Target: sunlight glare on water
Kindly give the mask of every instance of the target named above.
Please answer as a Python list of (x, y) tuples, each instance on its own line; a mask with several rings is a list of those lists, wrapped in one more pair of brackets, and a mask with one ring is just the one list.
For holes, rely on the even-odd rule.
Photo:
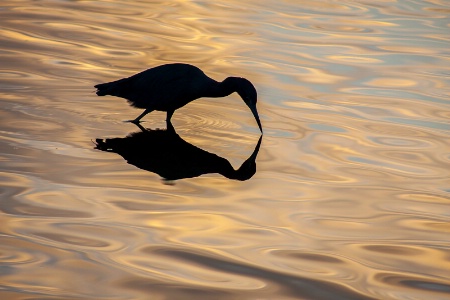
[[(0, 299), (240, 299), (449, 299), (450, 169), (449, 141), (450, 133), (450, 3), (438, 0), (334, 1), (112, 1), (4, 0), (0, 5), (0, 179)], [(191, 63), (219, 82), (228, 76), (247, 77), (258, 89), (258, 109), (265, 133), (256, 159), (257, 173), (247, 181), (231, 180), (219, 172), (186, 179), (163, 180), (158, 174), (105, 148), (101, 152), (96, 142), (115, 138), (122, 143), (138, 143), (132, 150), (157, 163), (163, 162), (152, 150), (170, 139), (189, 149), (199, 149), (207, 167), (228, 160), (236, 170), (258, 149), (259, 130), (250, 112), (236, 93), (224, 98), (198, 100), (176, 111), (172, 119), (177, 136), (167, 136), (164, 112), (153, 112), (145, 117), (142, 125), (153, 130), (145, 137), (135, 125), (122, 122), (137, 117), (141, 112), (115, 96), (97, 97), (93, 85), (126, 77), (151, 67), (171, 62)], [(163, 166), (160, 172), (172, 171)]]

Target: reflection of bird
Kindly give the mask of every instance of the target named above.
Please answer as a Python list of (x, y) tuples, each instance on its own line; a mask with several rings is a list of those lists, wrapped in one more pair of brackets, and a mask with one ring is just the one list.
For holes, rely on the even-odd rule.
[(261, 125), (256, 107), (257, 99), (257, 93), (251, 82), (244, 78), (236, 77), (229, 77), (221, 82), (217, 82), (206, 75), (197, 67), (187, 64), (175, 63), (177, 64), (168, 64), (155, 67), (129, 77), (115, 81), (96, 85), (98, 96), (110, 95), (125, 98), (134, 107), (145, 109), (144, 112), (131, 122), (138, 123), (142, 117), (154, 110), (163, 111), (167, 111), (167, 120), (169, 122), (175, 110), (187, 104), (192, 101), (202, 97), (225, 97), (236, 91), (251, 110), (262, 133)]
[(183, 140), (175, 131), (169, 121), (167, 130), (147, 130), (138, 124), (142, 131), (131, 134), (124, 138), (100, 139), (96, 139), (96, 145), (95, 149), (105, 151), (118, 153), (130, 164), (134, 165), (139, 168), (158, 174), (166, 180), (173, 180), (196, 177), (204, 174), (213, 173), (218, 173), (230, 179), (241, 180), (241, 181), (250, 179), (256, 172), (256, 158), (261, 144), (262, 136), (260, 138), (253, 153), (241, 166), (238, 170), (234, 170), (229, 161), (223, 158), (199, 148)]

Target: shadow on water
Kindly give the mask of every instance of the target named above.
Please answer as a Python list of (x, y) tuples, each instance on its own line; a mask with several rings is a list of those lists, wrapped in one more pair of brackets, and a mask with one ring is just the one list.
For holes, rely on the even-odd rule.
[(129, 163), (141, 169), (156, 173), (169, 182), (174, 180), (197, 177), (204, 174), (215, 173), (221, 174), (226, 178), (243, 181), (250, 179), (256, 172), (256, 159), (262, 139), (262, 135), (259, 139), (254, 151), (247, 160), (243, 163), (239, 169), (235, 170), (228, 160), (217, 155), (206, 151), (191, 144), (182, 139), (175, 131), (171, 123), (169, 122), (166, 130), (158, 129), (154, 130), (146, 129), (140, 125), (136, 125), (142, 130), (131, 134), (123, 138), (97, 139), (95, 149), (119, 154)]

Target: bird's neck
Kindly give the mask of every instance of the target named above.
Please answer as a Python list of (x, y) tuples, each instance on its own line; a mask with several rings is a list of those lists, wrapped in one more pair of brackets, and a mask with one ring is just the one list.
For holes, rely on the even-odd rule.
[(229, 77), (224, 80), (224, 81), (220, 82), (216, 82), (212, 85), (211, 85), (209, 90), (208, 97), (225, 97), (231, 94), (236, 91), (236, 85), (235, 81), (233, 77)]
[(218, 173), (229, 179), (241, 180), (242, 181), (250, 179), (256, 172), (256, 164), (254, 160), (254, 159), (251, 161), (247, 161), (243, 163), (241, 167), (237, 170), (234, 170), (230, 163), (228, 162), (227, 166), (223, 166)]

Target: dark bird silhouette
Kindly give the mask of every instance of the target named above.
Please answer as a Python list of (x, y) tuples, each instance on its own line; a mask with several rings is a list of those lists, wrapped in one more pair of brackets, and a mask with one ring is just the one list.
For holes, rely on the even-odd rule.
[(222, 175), (227, 178), (242, 181), (250, 179), (256, 172), (256, 158), (261, 144), (262, 136), (260, 138), (256, 146), (254, 151), (238, 170), (234, 170), (229, 161), (215, 154), (208, 152), (193, 145), (182, 139), (175, 131), (171, 123), (168, 122), (167, 130), (163, 130), (159, 129), (155, 130), (146, 129), (137, 123), (141, 131), (130, 134), (124, 138), (96, 139), (95, 149), (119, 154), (129, 163), (141, 169), (156, 173), (165, 179), (170, 181), (179, 179), (196, 177), (210, 173), (217, 173)]
[(169, 122), (175, 110), (187, 104), (192, 101), (202, 97), (224, 97), (237, 92), (252, 112), (262, 133), (262, 128), (256, 107), (257, 99), (257, 92), (251, 82), (244, 78), (236, 77), (227, 77), (223, 82), (218, 82), (208, 76), (197, 67), (187, 64), (176, 63), (174, 64), (167, 64), (151, 68), (135, 75), (112, 82), (95, 85), (97, 89), (96, 94), (99, 96), (109, 95), (121, 97), (127, 99), (130, 104), (135, 107), (145, 109), (144, 112), (131, 122), (135, 123), (139, 123), (144, 116), (154, 110), (163, 111), (167, 112), (167, 120)]

